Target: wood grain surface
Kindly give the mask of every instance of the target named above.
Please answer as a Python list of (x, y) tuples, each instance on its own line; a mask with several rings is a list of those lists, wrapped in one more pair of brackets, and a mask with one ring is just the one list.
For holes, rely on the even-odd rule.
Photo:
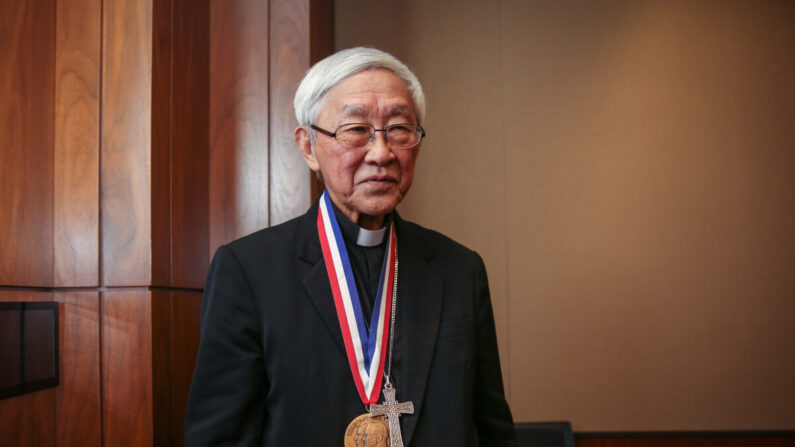
[(101, 168), (102, 258), (103, 284), (107, 286), (127, 286), (146, 285), (151, 282), (151, 213), (150, 198), (152, 71), (152, 2), (147, 0), (106, 0), (104, 4), (101, 133)]
[[(182, 445), (182, 424), (198, 345), (201, 293), (209, 257), (218, 245), (304, 212), (309, 203), (308, 170), (294, 147), (292, 95), (310, 60), (331, 44), (322, 40), (310, 41), (310, 1), (204, 0), (34, 0), (23, 2), (0, 0), (0, 207), (9, 211), (0, 214), (0, 300), (60, 302), (60, 386), (0, 402), (0, 445), (121, 446)], [(316, 1), (317, 9), (331, 8), (329, 0)], [(3, 286), (44, 287), (38, 292)], [(314, 21), (331, 19), (326, 9)]]
[(268, 226), (269, 206), (269, 158), (268, 154), (269, 134), (269, 96), (268, 77), (269, 65), (268, 2), (256, 0), (211, 0), (210, 59), (210, 117), (209, 228), (209, 254), (214, 253), (218, 246)]
[(309, 38), (309, 0), (292, 1), (286, 0), (272, 0), (270, 11), (270, 133), (270, 224), (274, 225), (304, 213), (310, 204), (309, 170), (296, 147), (292, 137), (297, 124), (292, 105), (296, 87), (310, 65)]
[(152, 83), (152, 94), (151, 115), (152, 119), (151, 178), (151, 242), (152, 272), (151, 285), (165, 287), (170, 286), (171, 274), (171, 161), (172, 137), (172, 83), (173, 5), (171, 0), (154, 1), (153, 8)]
[(58, 287), (81, 286), (98, 286), (99, 208), (99, 107), (101, 22), (101, 0), (62, 0), (57, 2), (55, 58), (54, 193), (54, 285)]
[(152, 293), (144, 290), (115, 290), (103, 292), (101, 296), (102, 340), (102, 353), (101, 362), (103, 389), (102, 389), (104, 446), (149, 446), (153, 444), (153, 377), (152, 370), (153, 356), (152, 327)]
[[(334, 4), (333, 0), (310, 0), (310, 27), (309, 31), (310, 45), (310, 63), (313, 64), (334, 53)], [(325, 186), (322, 180), (312, 173), (309, 178), (310, 184), (310, 201), (316, 200), (324, 190)]]
[(55, 430), (55, 390), (51, 388), (7, 399), (0, 400), (0, 446), (21, 447), (33, 446), (47, 447), (56, 445)]
[(184, 445), (184, 419), (190, 386), (192, 379), (199, 341), (199, 322), (202, 294), (198, 292), (172, 291), (171, 296), (171, 357), (170, 361), (171, 371), (171, 403), (172, 439), (173, 445)]
[(309, 19), (309, 46), (310, 64), (313, 64), (332, 54), (335, 50), (334, 41), (334, 4), (333, 0), (310, 0)]
[(158, 446), (164, 446), (183, 445), (174, 443), (172, 429), (172, 403), (171, 360), (172, 351), (171, 334), (171, 292), (167, 289), (152, 290), (151, 312), (152, 368), (153, 415), (153, 445)]
[(95, 291), (68, 291), (56, 292), (54, 298), (59, 302), (60, 324), (60, 384), (55, 390), (55, 434), (59, 447), (85, 447), (102, 445), (101, 432), (101, 417), (99, 293)]
[(0, 284), (23, 286), (51, 286), (53, 275), (53, 187), (53, 136), (55, 13), (55, 0), (33, 0), (25, 2), (0, 1), (0, 210)]
[(207, 242), (208, 238), (209, 114), (209, 0), (173, 0), (173, 16), (172, 129), (171, 198), (172, 238), (171, 287), (198, 288), (203, 287), (209, 261)]

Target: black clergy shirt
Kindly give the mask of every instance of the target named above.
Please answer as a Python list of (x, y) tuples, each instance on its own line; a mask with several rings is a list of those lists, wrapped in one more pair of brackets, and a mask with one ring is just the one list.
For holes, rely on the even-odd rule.
[[(386, 247), (387, 237), (386, 231), (380, 244), (370, 247), (357, 245), (357, 239), (360, 227), (348, 219), (337, 207), (333, 206), (335, 215), (344, 239), (350, 261), (353, 269), (356, 286), (363, 312), (369, 326), (383, 264)], [(384, 226), (390, 225), (391, 215), (384, 220)]]

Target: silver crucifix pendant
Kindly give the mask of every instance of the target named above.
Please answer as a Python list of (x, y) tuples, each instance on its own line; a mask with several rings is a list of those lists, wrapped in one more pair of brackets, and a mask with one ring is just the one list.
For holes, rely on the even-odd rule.
[(370, 415), (375, 416), (386, 415), (388, 419), (388, 427), (389, 431), (390, 447), (404, 447), (399, 422), (399, 418), (400, 414), (413, 414), (414, 410), (412, 401), (400, 403), (396, 401), (395, 396), (396, 391), (391, 384), (387, 376), (383, 392), (385, 400), (383, 405), (377, 404), (370, 405)]

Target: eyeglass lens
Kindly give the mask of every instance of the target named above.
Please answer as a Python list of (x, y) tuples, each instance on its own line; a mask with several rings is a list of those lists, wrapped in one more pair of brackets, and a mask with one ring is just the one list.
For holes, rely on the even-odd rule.
[[(352, 148), (360, 148), (368, 145), (373, 138), (377, 138), (374, 134), (376, 131), (373, 126), (365, 124), (347, 124), (339, 127), (336, 131), (336, 138), (341, 142)], [(387, 142), (389, 146), (396, 149), (411, 148), (418, 144), (420, 137), (420, 131), (416, 126), (398, 124), (387, 127), (384, 131), (386, 135)]]

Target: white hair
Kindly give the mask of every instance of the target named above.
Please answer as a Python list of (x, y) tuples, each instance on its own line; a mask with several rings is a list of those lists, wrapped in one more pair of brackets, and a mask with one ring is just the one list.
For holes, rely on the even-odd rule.
[(413, 101), (419, 123), (423, 123), (425, 112), (425, 100), (421, 85), (415, 74), (403, 63), (392, 55), (377, 49), (365, 47), (356, 47), (340, 51), (320, 61), (309, 69), (299, 85), (294, 98), (294, 107), (297, 120), (300, 125), (308, 125), (315, 124), (321, 109), (325, 94), (332, 88), (347, 78), (362, 71), (371, 69), (380, 68), (388, 69), (404, 81)]

